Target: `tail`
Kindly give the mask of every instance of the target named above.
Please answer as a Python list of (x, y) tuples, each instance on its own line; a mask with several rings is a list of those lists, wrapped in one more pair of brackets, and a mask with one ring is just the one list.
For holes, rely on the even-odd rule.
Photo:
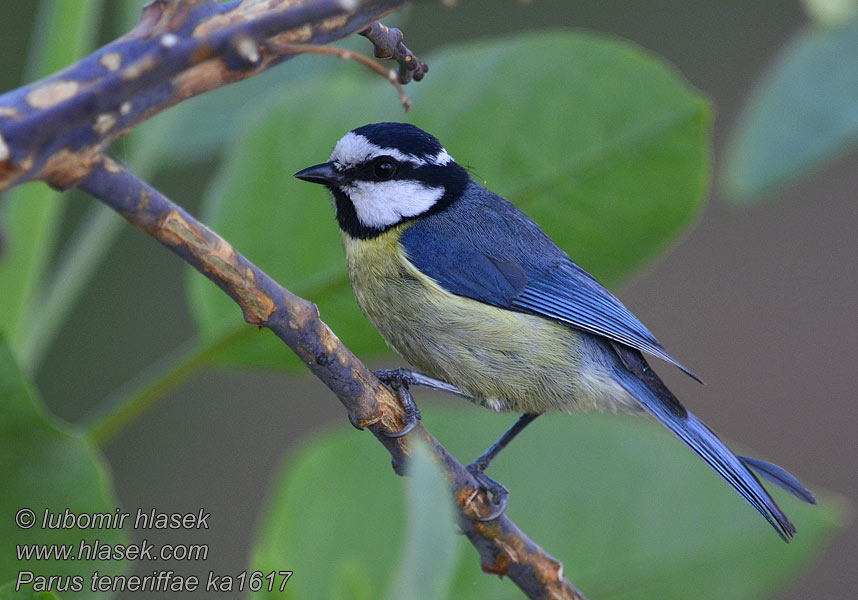
[(616, 344), (615, 349), (628, 370), (618, 371), (617, 380), (642, 406), (684, 442), (733, 487), (770, 523), (784, 541), (789, 542), (796, 532), (795, 527), (771, 497), (751, 470), (757, 471), (761, 476), (783, 488), (808, 503), (815, 504), (815, 498), (795, 477), (777, 465), (756, 459), (734, 455), (718, 437), (702, 422), (684, 409), (676, 409), (682, 406), (649, 367), (642, 355), (635, 350)]

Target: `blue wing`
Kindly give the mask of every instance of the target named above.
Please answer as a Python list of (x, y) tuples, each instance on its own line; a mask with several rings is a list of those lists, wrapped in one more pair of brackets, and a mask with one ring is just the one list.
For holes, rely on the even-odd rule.
[(570, 261), (556, 265), (549, 273), (540, 273), (530, 279), (527, 284), (511, 302), (510, 306), (547, 317), (623, 344), (664, 360), (675, 365), (696, 380), (701, 381), (697, 376), (667, 353), (651, 332), (614, 296), (577, 265)]
[(403, 233), (401, 243), (411, 262), (449, 292), (496, 306), (538, 315), (623, 344), (674, 364), (696, 380), (700, 379), (667, 353), (650, 331), (611, 293), (571, 260), (536, 224), (507, 201), (476, 184), (471, 184), (469, 203), (455, 203), (440, 215), (433, 215), (413, 225)]

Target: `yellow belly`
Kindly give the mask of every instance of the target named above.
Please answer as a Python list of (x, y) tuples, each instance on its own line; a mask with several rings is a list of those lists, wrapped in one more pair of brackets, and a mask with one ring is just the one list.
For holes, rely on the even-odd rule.
[(589, 409), (630, 410), (639, 405), (609, 376), (580, 358), (581, 341), (579, 332), (540, 317), (504, 310), (447, 292), (408, 262), (398, 241), (407, 223), (370, 240), (359, 240), (343, 234), (349, 276), (358, 304), (391, 348), (421, 372), (448, 382), (474, 397), (478, 403), (498, 411), (541, 412), (552, 410), (572, 411)]

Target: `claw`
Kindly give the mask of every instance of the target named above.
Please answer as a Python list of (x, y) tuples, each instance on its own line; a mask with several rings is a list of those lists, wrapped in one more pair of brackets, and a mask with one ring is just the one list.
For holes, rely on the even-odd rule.
[(348, 414), (348, 418), (352, 426), (357, 429), (362, 431), (365, 427), (361, 426), (357, 418), (350, 412)]
[(402, 437), (408, 434), (416, 427), (420, 420), (419, 412), (416, 417), (414, 416), (409, 417), (408, 412), (406, 412), (405, 426), (400, 430), (393, 432), (384, 432), (385, 437), (396, 438)]
[(504, 512), (508, 501), (509, 492), (505, 487), (484, 474), (485, 471), (500, 451), (531, 422), (538, 417), (538, 413), (523, 413), (512, 427), (507, 430), (489, 449), (467, 466), (468, 470), (481, 486), (491, 497), (491, 504), (496, 509), (488, 516), (479, 518), (478, 520), (487, 521), (497, 518)]
[(408, 388), (409, 382), (409, 371), (402, 369), (396, 369), (394, 370), (380, 370), (374, 372), (375, 376), (386, 385), (395, 393), (402, 403), (405, 409), (405, 414), (404, 418), (405, 426), (400, 430), (393, 432), (384, 431), (384, 435), (391, 438), (398, 438), (404, 436), (414, 429), (419, 422), (421, 417), (419, 410)]
[(484, 516), (476, 517), (480, 521), (491, 521), (501, 516), (504, 512), (508, 503), (509, 493), (506, 487), (486, 475), (477, 460), (466, 467), (482, 488), (490, 497), (490, 504), (493, 508), (492, 512)]

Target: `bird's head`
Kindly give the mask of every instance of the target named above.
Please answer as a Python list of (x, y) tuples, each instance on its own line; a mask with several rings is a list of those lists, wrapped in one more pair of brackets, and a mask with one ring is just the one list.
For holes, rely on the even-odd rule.
[(460, 197), (469, 179), (467, 172), (459, 166), (434, 137), (413, 125), (402, 123), (381, 123), (368, 125), (352, 130), (338, 141), (328, 162), (306, 168), (295, 174), (297, 178), (327, 186), (333, 193), (340, 228), (354, 238), (369, 239), (403, 222), (438, 212)]

